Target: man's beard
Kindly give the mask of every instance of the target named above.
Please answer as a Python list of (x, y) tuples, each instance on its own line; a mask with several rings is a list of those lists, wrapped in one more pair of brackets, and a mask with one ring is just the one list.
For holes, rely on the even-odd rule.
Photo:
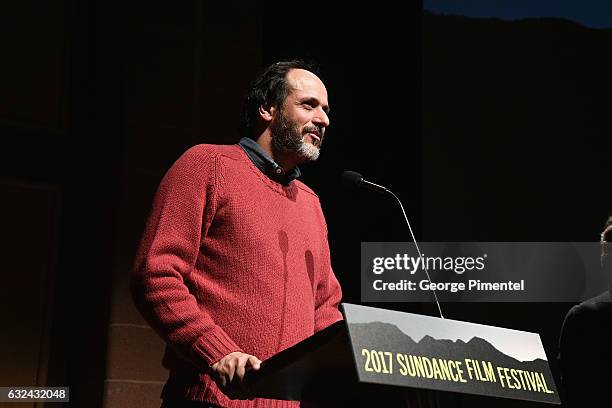
[[(283, 155), (290, 154), (297, 156), (299, 162), (302, 163), (309, 161), (314, 161), (318, 159), (320, 152), (320, 148), (323, 139), (322, 130), (317, 127), (306, 127), (302, 130), (298, 125), (288, 119), (281, 110), (277, 118), (273, 120), (271, 125), (272, 143), (272, 148), (275, 153)], [(303, 133), (316, 132), (322, 136), (318, 146), (303, 141)]]

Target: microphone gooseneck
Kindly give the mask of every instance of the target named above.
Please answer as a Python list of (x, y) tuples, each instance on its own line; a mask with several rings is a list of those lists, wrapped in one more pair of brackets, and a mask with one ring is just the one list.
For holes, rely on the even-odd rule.
[[(358, 188), (363, 188), (382, 193), (387, 193), (394, 197), (399, 204), (408, 227), (412, 238), (425, 271), (428, 280), (431, 285), (432, 281), (428, 272), (427, 265), (416, 240), (412, 229), (401, 200), (390, 190), (383, 186), (365, 180), (361, 174), (353, 171), (345, 171), (342, 176), (345, 183), (350, 186)], [(439, 311), (440, 317), (444, 319), (440, 304), (435, 289), (431, 289), (434, 295), (434, 298)]]

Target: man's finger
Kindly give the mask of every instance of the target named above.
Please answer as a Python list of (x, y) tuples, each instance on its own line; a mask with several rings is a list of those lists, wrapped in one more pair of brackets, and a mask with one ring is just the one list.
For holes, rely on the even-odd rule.
[(233, 381), (235, 374), (236, 367), (236, 363), (232, 360), (231, 360), (226, 363), (225, 368), (224, 366), (225, 371), (224, 375), (222, 374), (227, 379), (225, 385), (226, 386), (227, 386)]
[[(256, 356), (249, 355), (246, 365), (246, 371), (256, 371), (260, 369), (261, 361)], [(246, 399), (253, 400), (254, 398), (254, 394), (251, 388), (247, 384), (244, 380), (241, 384), (243, 394)]]
[(238, 382), (242, 382), (243, 379), (245, 374), (245, 364), (246, 366), (248, 360), (248, 356), (244, 355), (239, 358), (236, 367), (236, 375)]
[(248, 361), (248, 367), (251, 369), (255, 370), (259, 370), (260, 369), (261, 359), (260, 361), (257, 357), (250, 355)]

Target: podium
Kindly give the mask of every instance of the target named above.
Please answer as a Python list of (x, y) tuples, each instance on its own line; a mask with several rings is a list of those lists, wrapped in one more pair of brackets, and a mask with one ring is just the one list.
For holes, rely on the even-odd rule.
[(260, 370), (248, 377), (249, 385), (257, 397), (288, 400), (321, 400), (330, 395), (336, 395), (343, 390), (349, 390), (356, 385), (358, 380), (350, 347), (347, 329), (345, 321), (338, 321), (320, 332), (262, 362)]
[[(260, 370), (250, 373), (245, 380), (255, 397), (286, 400), (302, 401), (305, 407), (311, 401), (317, 406), (342, 407), (344, 403), (370, 397), (374, 406), (427, 408), (430, 391), (444, 391), (532, 401), (559, 405), (560, 401), (539, 335), (533, 333), (350, 304), (341, 304), (344, 319), (262, 362)], [(519, 348), (507, 346), (518, 343)]]
[(255, 397), (262, 398), (302, 401), (302, 405), (307, 407), (309, 403), (317, 407), (332, 407), (355, 406), (355, 400), (371, 399), (372, 403), (363, 406), (410, 407), (428, 408), (425, 402), (417, 405), (413, 402), (424, 397), (411, 390), (393, 389), (384, 385), (361, 384), (359, 381), (351, 348), (346, 320), (335, 323), (318, 333), (262, 362), (260, 370), (247, 377), (247, 384), (254, 392)]

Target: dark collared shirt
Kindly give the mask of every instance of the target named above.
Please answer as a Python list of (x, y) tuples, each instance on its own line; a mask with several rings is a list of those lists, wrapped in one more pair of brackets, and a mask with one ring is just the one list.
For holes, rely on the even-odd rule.
[(286, 185), (290, 183), (293, 180), (301, 176), (301, 171), (297, 166), (288, 172), (287, 172), (269, 156), (257, 142), (252, 139), (247, 137), (242, 137), (238, 144), (243, 149), (254, 165), (271, 179), (279, 183)]

